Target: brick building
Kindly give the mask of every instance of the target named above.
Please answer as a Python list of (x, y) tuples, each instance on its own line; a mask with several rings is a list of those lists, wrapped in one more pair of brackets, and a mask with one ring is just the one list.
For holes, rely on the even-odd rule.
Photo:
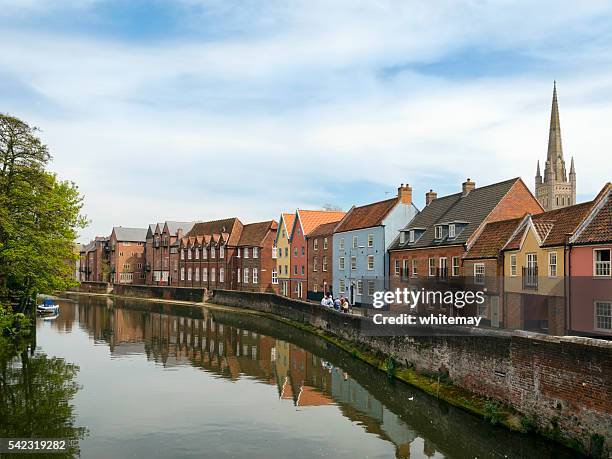
[(337, 223), (345, 216), (345, 212), (340, 211), (310, 210), (298, 209), (296, 212), (292, 229), (290, 235), (290, 250), (291, 254), (290, 271), (291, 286), (290, 297), (298, 299), (307, 299), (308, 272), (307, 267), (308, 263), (307, 242), (307, 236), (320, 225), (333, 222)]
[(79, 254), (79, 282), (108, 282), (110, 270), (110, 254), (109, 237), (96, 237), (93, 241), (81, 247)]
[(325, 293), (329, 293), (333, 294), (333, 231), (339, 222), (332, 222), (317, 226), (307, 237), (307, 252), (308, 260), (307, 264), (308, 276), (308, 282), (307, 291), (308, 297), (314, 300), (320, 300)]
[(439, 198), (431, 189), (426, 195), (426, 207), (403, 229), (390, 248), (390, 285), (392, 289), (410, 286), (417, 287), (426, 287), (451, 281), (458, 283), (465, 274), (462, 265), (462, 259), (467, 249), (477, 238), (487, 223), (524, 216), (527, 213), (537, 214), (544, 210), (520, 178), (512, 179), (479, 188), (468, 178), (462, 185), (461, 192)]
[(236, 256), (232, 264), (235, 270), (236, 290), (277, 293), (278, 289), (278, 280), (276, 270), (275, 248), (274, 246), (278, 225), (275, 220), (247, 224), (243, 226), (236, 252)]
[(178, 277), (176, 282), (177, 286), (200, 287), (211, 289), (237, 289), (237, 269), (235, 265), (235, 259), (237, 255), (238, 244), (242, 233), (243, 225), (237, 217), (220, 220), (196, 223), (188, 233), (178, 241), (177, 254)]
[[(171, 276), (178, 277), (178, 265), (174, 265), (174, 272), (171, 266), (171, 254), (172, 248), (178, 239), (183, 237), (186, 233), (190, 231), (196, 222), (187, 222), (167, 221), (164, 223), (151, 224), (148, 229), (145, 250), (146, 274), (146, 285), (169, 285)], [(176, 261), (178, 261), (178, 251), (176, 251)]]
[(111, 234), (109, 242), (110, 248), (110, 283), (135, 284), (145, 284), (145, 258), (144, 254), (147, 234), (147, 228), (136, 228), (114, 227)]

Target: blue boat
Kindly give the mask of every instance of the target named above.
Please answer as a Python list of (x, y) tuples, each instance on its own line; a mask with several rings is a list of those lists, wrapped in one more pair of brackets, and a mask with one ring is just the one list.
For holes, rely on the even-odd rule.
[(42, 313), (40, 314), (47, 313), (51, 313), (55, 314), (59, 313), (59, 305), (55, 303), (52, 299), (45, 299), (42, 304), (38, 305), (37, 308), (37, 312)]

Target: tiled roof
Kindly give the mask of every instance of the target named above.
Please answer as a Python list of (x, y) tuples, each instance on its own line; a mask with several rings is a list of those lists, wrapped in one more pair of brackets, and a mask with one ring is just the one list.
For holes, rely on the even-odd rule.
[(318, 226), (312, 231), (310, 233), (307, 237), (312, 237), (325, 236), (332, 235), (335, 227), (338, 225), (338, 222), (332, 222), (328, 223), (322, 224)]
[(284, 222), (287, 233), (289, 235), (293, 227), (294, 222), (295, 218), (295, 213), (283, 213), (282, 215), (282, 219)]
[[(390, 250), (445, 246), (449, 245), (464, 244), (516, 183), (520, 181), (520, 177), (473, 189), (464, 197), (461, 192), (439, 198), (434, 200), (415, 217), (404, 230), (417, 229), (426, 229), (421, 237), (413, 243), (409, 243), (407, 238), (405, 244), (400, 244), (399, 236), (391, 246)], [(450, 222), (467, 222), (466, 226), (452, 239), (444, 238), (440, 240), (435, 240), (435, 225)]]
[(266, 235), (277, 226), (275, 220), (266, 221), (248, 224), (244, 225), (240, 239), (238, 243), (239, 246), (261, 246)]
[(362, 206), (352, 208), (342, 220), (334, 232), (343, 232), (373, 227), (381, 225), (384, 219), (399, 201), (397, 197), (390, 199)]
[(496, 258), (523, 219), (522, 217), (516, 219), (506, 220), (489, 223), (485, 226), (483, 230), (466, 254), (464, 258), (469, 259)]
[(601, 197), (603, 200), (601, 204), (589, 218), (585, 227), (579, 232), (578, 237), (572, 242), (579, 244), (612, 242), (612, 185), (607, 183), (607, 195)]
[(345, 216), (345, 212), (341, 211), (310, 210), (298, 209), (297, 211), (304, 235), (307, 236), (317, 227), (322, 224), (333, 222), (338, 222)]
[(229, 238), (226, 239), (226, 244), (233, 246), (237, 245), (241, 232), (243, 226), (239, 219), (234, 217), (226, 219), (195, 223), (191, 229), (187, 234), (189, 236), (194, 236), (215, 235), (215, 242), (219, 238), (221, 233), (229, 233)]
[(146, 238), (148, 229), (146, 228), (134, 228), (118, 227), (114, 227), (113, 229), (117, 241), (138, 242), (146, 242)]

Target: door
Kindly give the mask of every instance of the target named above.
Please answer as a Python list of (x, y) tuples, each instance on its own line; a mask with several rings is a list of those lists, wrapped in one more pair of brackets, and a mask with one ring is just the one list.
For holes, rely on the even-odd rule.
[(491, 296), (490, 298), (491, 312), (491, 326), (494, 327), (499, 327), (499, 296)]
[(301, 299), (302, 299), (303, 290), (302, 289), (302, 282), (298, 282), (297, 286), (298, 288), (298, 298)]
[(349, 288), (349, 303), (350, 305), (354, 305), (355, 303), (355, 286), (352, 282)]

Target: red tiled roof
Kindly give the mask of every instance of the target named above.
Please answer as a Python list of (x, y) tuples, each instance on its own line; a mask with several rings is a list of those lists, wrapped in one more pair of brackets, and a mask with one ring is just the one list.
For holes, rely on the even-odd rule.
[(234, 217), (234, 218), (203, 222), (199, 222), (194, 225), (187, 235), (190, 236), (198, 236), (215, 235), (215, 241), (217, 241), (221, 233), (228, 233), (229, 236), (226, 240), (226, 244), (234, 246), (236, 245), (240, 237), (241, 231), (243, 226), (239, 219)]
[(316, 227), (308, 236), (311, 237), (325, 236), (332, 235), (333, 233), (334, 228), (338, 225), (338, 222), (332, 222), (328, 223), (322, 224)]
[(346, 215), (337, 228), (335, 232), (342, 232), (360, 229), (373, 227), (381, 225), (383, 220), (398, 202), (398, 197), (362, 206), (352, 208)]
[(580, 244), (591, 243), (600, 243), (612, 241), (612, 184), (608, 183), (605, 190), (607, 196), (601, 196), (604, 200), (603, 205), (597, 209), (596, 213), (590, 217), (590, 220), (584, 229), (580, 233), (574, 243)]
[(282, 219), (286, 228), (287, 234), (289, 235), (293, 227), (294, 222), (295, 218), (295, 214), (293, 213), (283, 213), (282, 215)]
[(466, 254), (464, 258), (469, 259), (496, 258), (523, 219), (524, 218), (515, 218), (517, 219), (506, 220), (488, 223), (469, 250)]
[(238, 243), (239, 246), (261, 246), (265, 237), (269, 231), (276, 229), (277, 225), (275, 220), (271, 220), (244, 225), (240, 239)]
[(542, 222), (550, 223), (553, 222), (552, 228), (548, 232), (543, 241), (542, 246), (560, 245), (565, 243), (568, 236), (574, 233), (578, 226), (586, 217), (594, 205), (594, 201), (590, 201), (585, 203), (575, 205), (547, 212), (533, 216), (532, 219), (536, 228), (543, 226)]
[(317, 227), (322, 224), (333, 222), (338, 222), (345, 216), (345, 212), (341, 211), (311, 210), (305, 210), (299, 209), (297, 211), (304, 235), (307, 236)]

